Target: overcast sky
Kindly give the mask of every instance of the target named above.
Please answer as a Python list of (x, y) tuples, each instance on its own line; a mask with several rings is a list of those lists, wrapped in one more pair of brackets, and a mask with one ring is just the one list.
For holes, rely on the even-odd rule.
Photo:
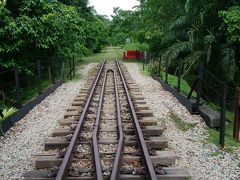
[(132, 10), (132, 7), (137, 5), (140, 3), (136, 0), (89, 0), (91, 6), (94, 6), (97, 12), (102, 15), (107, 15), (109, 18), (112, 13), (113, 15), (113, 7), (119, 7), (124, 10)]

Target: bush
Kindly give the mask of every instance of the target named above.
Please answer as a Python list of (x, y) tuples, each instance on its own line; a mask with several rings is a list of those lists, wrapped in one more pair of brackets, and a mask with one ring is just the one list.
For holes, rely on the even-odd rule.
[(144, 51), (148, 51), (149, 47), (146, 43), (143, 43), (136, 42), (132, 43), (127, 43), (124, 47), (125, 50), (131, 50)]
[(7, 108), (3, 110), (2, 115), (0, 117), (0, 128), (1, 134), (5, 134), (3, 132), (3, 127), (2, 126), (3, 122), (7, 120), (9, 118), (16, 112), (17, 112), (17, 109), (13, 107), (12, 107), (8, 109)]
[(157, 71), (159, 70), (158, 67), (158, 63), (156, 62), (152, 62), (148, 64), (147, 68), (148, 70), (151, 74), (152, 75), (158, 75), (159, 72)]

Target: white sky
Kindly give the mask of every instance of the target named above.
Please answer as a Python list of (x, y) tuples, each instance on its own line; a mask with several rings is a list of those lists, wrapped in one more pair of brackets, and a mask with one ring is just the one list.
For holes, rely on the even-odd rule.
[(124, 10), (132, 10), (132, 6), (133, 7), (140, 4), (139, 3), (137, 0), (89, 0), (91, 6), (94, 6), (98, 14), (105, 15), (107, 15), (109, 18), (112, 13), (113, 15), (113, 7), (119, 7)]

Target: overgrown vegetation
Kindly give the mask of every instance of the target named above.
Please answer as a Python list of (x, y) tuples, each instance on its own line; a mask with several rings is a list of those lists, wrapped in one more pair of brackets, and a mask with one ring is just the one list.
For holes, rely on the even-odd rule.
[(71, 1), (66, 0), (62, 1), (20, 0), (15, 1), (3, 1), (0, 5), (0, 18), (1, 29), (0, 38), (1, 42), (5, 42), (0, 46), (0, 65), (3, 67), (11, 67), (17, 65), (23, 69), (27, 63), (28, 64), (35, 63), (38, 58), (42, 58), (45, 53), (47, 60), (56, 57), (66, 58), (73, 55), (85, 55), (94, 52), (100, 52), (101, 48), (106, 42), (107, 36), (106, 32), (107, 26), (107, 21), (104, 17), (97, 15), (92, 7), (88, 6), (88, 0), (78, 1), (79, 0)]
[(82, 61), (86, 63), (93, 62), (99, 62), (105, 59), (108, 60), (122, 59), (122, 57), (123, 49), (119, 47), (115, 47), (107, 46), (109, 47), (105, 47), (101, 52), (87, 56), (86, 57), (82, 57), (80, 60), (80, 62)]
[(172, 0), (168, 1), (160, 0), (139, 0), (140, 4), (135, 11), (126, 11), (116, 8), (111, 25), (111, 40), (116, 44), (125, 44), (127, 38), (134, 42), (145, 43), (149, 46), (149, 50), (153, 56), (160, 56), (163, 62), (168, 61), (170, 74), (174, 74), (181, 59), (184, 63), (183, 71), (185, 76), (183, 77), (188, 81), (192, 81), (192, 75), (196, 73), (200, 61), (215, 75), (221, 80), (227, 81), (230, 86), (240, 86), (239, 70), (240, 64), (240, 52), (237, 50), (240, 45), (240, 10), (240, 2), (233, 0), (228, 1), (216, 0), (212, 1), (208, 0), (202, 0), (198, 1), (190, 0)]
[[(233, 125), (230, 121), (226, 126), (225, 133), (225, 150), (231, 152), (239, 148), (240, 144), (240, 142), (232, 138), (233, 129)], [(219, 144), (219, 131), (217, 129), (213, 129), (208, 127), (206, 127), (206, 130), (208, 134), (208, 138), (206, 140), (207, 143), (212, 143), (216, 145), (217, 147)]]
[(81, 71), (84, 66), (89, 63), (98, 63), (103, 61), (104, 60), (110, 60), (121, 59), (122, 57), (122, 55), (123, 49), (119, 47), (106, 46), (108, 47), (103, 48), (101, 52), (99, 53), (92, 54), (85, 57), (81, 57), (77, 59), (76, 66), (76, 77), (72, 79), (75, 81), (79, 80), (81, 77)]
[(124, 47), (124, 50), (129, 50), (144, 51), (148, 51), (149, 48), (147, 44), (145, 43), (140, 43), (136, 42), (134, 43), (126, 43)]
[[(162, 78), (161, 79), (165, 80), (166, 78), (166, 74), (164, 70), (165, 69), (160, 69), (160, 73), (159, 71), (158, 62), (156, 63), (152, 62), (146, 65), (148, 70), (149, 71), (151, 75), (158, 75)], [(187, 81), (183, 79), (182, 78), (180, 82), (181, 86), (180, 84), (181, 91), (184, 95), (188, 96), (189, 93), (191, 89), (191, 87)], [(178, 85), (178, 76), (170, 74), (168, 74), (168, 81), (167, 83), (171, 86), (176, 89)], [(192, 96), (195, 97), (197, 96), (195, 91), (193, 91)]]
[(17, 113), (17, 109), (16, 109), (13, 107), (9, 108), (3, 109), (2, 113), (0, 117), (0, 135), (4, 134), (3, 130), (3, 126), (2, 126), (5, 121), (9, 119), (7, 118), (10, 118), (16, 111)]
[[(41, 60), (41, 65), (43, 81), (43, 89), (48, 81), (48, 66), (52, 67), (55, 76), (59, 75), (61, 61), (67, 62), (72, 56), (81, 57), (95, 53), (99, 53), (104, 46), (108, 44), (108, 32), (109, 20), (104, 16), (98, 15), (94, 9), (88, 4), (88, 0), (18, 0), (14, 1), (8, 0), (0, 0), (0, 41), (2, 42), (0, 45), (0, 72), (11, 68), (16, 67), (19, 73), (20, 81), (20, 86), (22, 94), (22, 103), (27, 101), (37, 94), (37, 60)], [(15, 101), (15, 86), (13, 73), (1, 75), (0, 80), (0, 88), (10, 100)]]

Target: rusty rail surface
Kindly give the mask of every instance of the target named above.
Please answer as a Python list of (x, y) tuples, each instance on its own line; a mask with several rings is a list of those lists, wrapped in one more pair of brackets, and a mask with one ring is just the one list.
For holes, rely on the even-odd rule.
[(106, 70), (105, 72), (103, 84), (101, 91), (98, 108), (96, 119), (94, 127), (92, 143), (93, 149), (93, 156), (95, 168), (95, 175), (96, 179), (101, 180), (103, 180), (103, 176), (101, 162), (99, 149), (98, 142), (98, 136), (99, 132), (101, 115), (104, 98), (106, 84), (107, 74), (109, 71), (113, 71), (111, 70)]
[(118, 89), (117, 82), (117, 78), (115, 70), (114, 72), (114, 84), (115, 90), (116, 108), (117, 122), (118, 132), (118, 136), (119, 138), (116, 153), (115, 157), (111, 174), (110, 179), (111, 180), (115, 180), (119, 178), (121, 164), (122, 160), (124, 144), (124, 136), (122, 124), (121, 114), (120, 105)]
[(101, 74), (105, 65), (106, 61), (104, 61), (101, 66), (96, 77), (90, 93), (87, 100), (83, 110), (80, 117), (76, 128), (70, 143), (68, 147), (67, 151), (61, 164), (60, 168), (56, 177), (56, 180), (61, 180), (66, 179), (66, 171), (73, 157), (73, 153), (75, 148), (77, 144), (78, 138), (84, 122), (85, 121), (85, 117), (89, 108), (90, 102), (92, 98), (93, 94), (95, 90)]
[(143, 133), (142, 133), (140, 125), (134, 108), (133, 103), (131, 99), (127, 84), (126, 80), (123, 74), (120, 66), (118, 60), (116, 60), (116, 64), (122, 81), (127, 98), (131, 113), (133, 120), (135, 131), (137, 135), (139, 143), (140, 143), (141, 149), (142, 150), (144, 163), (146, 167), (147, 173), (148, 178), (152, 180), (157, 180), (157, 176), (151, 159), (148, 150), (147, 146), (144, 139)]

